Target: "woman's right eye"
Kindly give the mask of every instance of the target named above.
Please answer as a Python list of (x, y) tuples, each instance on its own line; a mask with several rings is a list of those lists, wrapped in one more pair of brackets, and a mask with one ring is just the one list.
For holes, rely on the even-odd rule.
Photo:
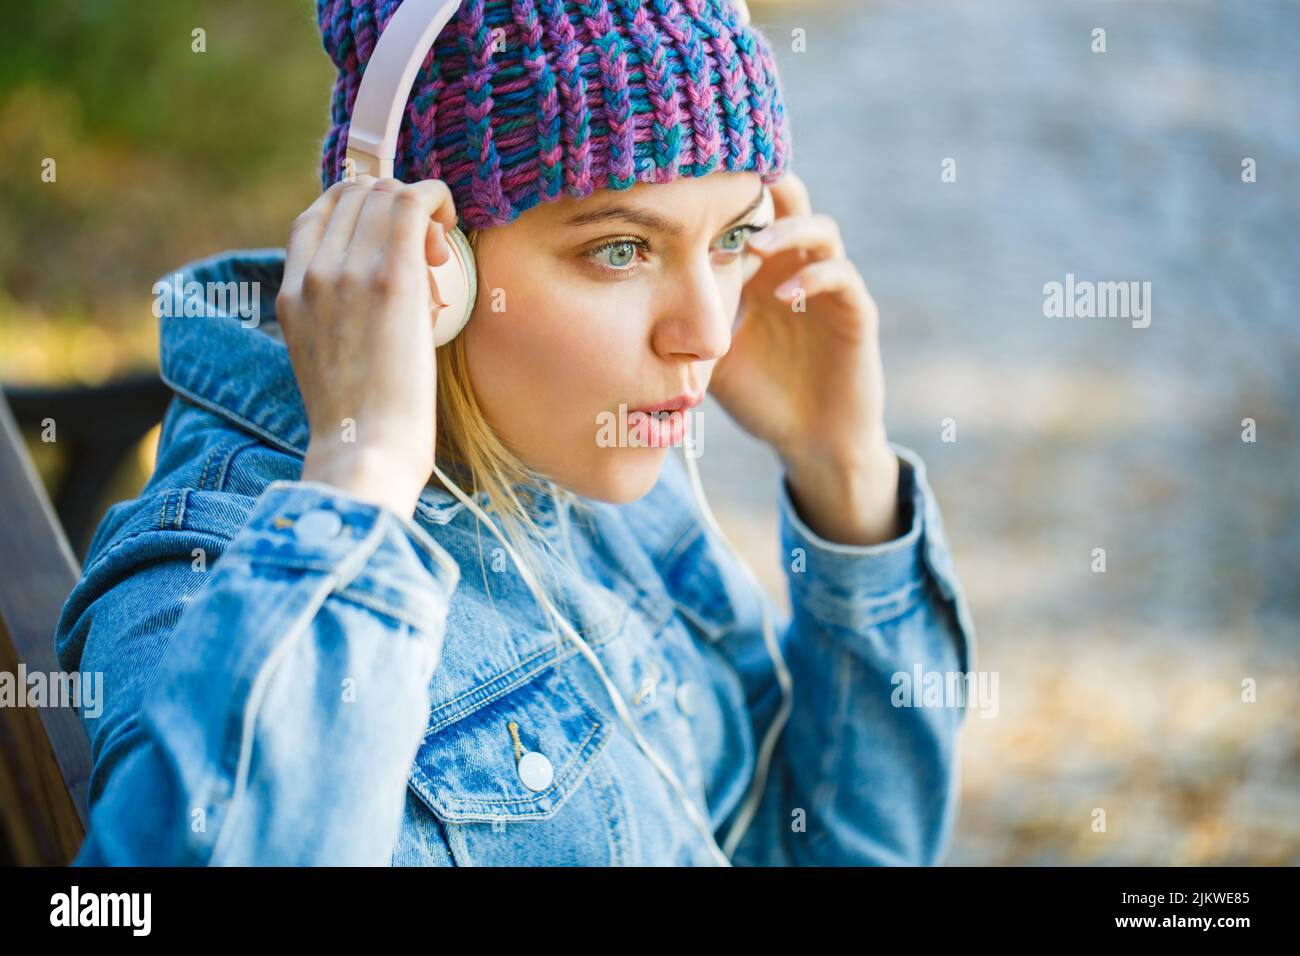
[(587, 256), (604, 268), (611, 271), (622, 272), (632, 271), (629, 267), (635, 263), (638, 249), (646, 246), (642, 240), (628, 238), (612, 241), (604, 244), (588, 252)]

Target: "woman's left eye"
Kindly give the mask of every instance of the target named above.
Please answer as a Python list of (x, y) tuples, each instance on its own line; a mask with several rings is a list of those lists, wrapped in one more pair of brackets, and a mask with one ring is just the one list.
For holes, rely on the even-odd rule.
[(726, 252), (743, 252), (746, 241), (750, 235), (766, 227), (752, 224), (746, 224), (734, 228), (724, 234), (722, 250)]

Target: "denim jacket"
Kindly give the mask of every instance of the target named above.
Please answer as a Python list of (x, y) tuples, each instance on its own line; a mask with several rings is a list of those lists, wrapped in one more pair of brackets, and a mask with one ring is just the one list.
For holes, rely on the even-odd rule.
[[(81, 578), (64, 607), (55, 642), (64, 669), (103, 673), (103, 710), (81, 716), (91, 743), (90, 823), (77, 865), (691, 865), (712, 863), (701, 835), (618, 717), (593, 667), (555, 632), (494, 536), (448, 491), (427, 487), (410, 519), (299, 476), (309, 435), (304, 408), (274, 314), (283, 250), (225, 253), (182, 268), (184, 282), (258, 282), (259, 326), (206, 292), (161, 316), (161, 372), (176, 395), (165, 415), (155, 472), (137, 499), (113, 505), (95, 534)], [(768, 602), (793, 682), (793, 710), (778, 742), (761, 801), (732, 862), (753, 865), (936, 864), (946, 851), (957, 809), (958, 742), (965, 706), (894, 706), (892, 674), (970, 671), (975, 634), (945, 543), (940, 514), (917, 454), (895, 444), (902, 466), (900, 501), (908, 530), (897, 540), (869, 547), (832, 543), (811, 532), (794, 508), (783, 476), (777, 487), (780, 545), (793, 613), (785, 616), (749, 586), (735, 560), (706, 530), (676, 450), (650, 493), (627, 505), (540, 495), (534, 517), (582, 574), (562, 579), (559, 607), (599, 657), (649, 741), (672, 767), (722, 841), (755, 772), (756, 753), (782, 697), (762, 638), (760, 600)]]

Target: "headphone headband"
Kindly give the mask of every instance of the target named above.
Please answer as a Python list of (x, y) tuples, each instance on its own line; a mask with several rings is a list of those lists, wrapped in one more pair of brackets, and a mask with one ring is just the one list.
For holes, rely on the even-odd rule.
[(392, 177), (402, 114), (419, 68), (443, 28), (459, 8), (460, 0), (404, 0), (384, 28), (368, 62), (357, 94), (348, 131), (346, 158), (354, 161), (355, 171), (383, 178)]

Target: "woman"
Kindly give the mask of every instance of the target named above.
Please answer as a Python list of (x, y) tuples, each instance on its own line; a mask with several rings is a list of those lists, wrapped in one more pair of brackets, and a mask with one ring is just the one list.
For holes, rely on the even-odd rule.
[[(886, 439), (876, 309), (829, 216), (816, 214), (788, 165), (788, 131), (769, 47), (720, 0), (645, 3), (467, 2), (443, 31), (411, 94), (394, 180), (344, 176), (345, 131), (359, 75), (395, 0), (317, 0), (326, 47), (339, 68), (321, 197), (295, 221), (286, 249), (226, 254), (185, 268), (188, 282), (247, 283), (261, 295), (259, 323), (208, 306), (162, 317), (162, 375), (178, 394), (165, 420), (155, 473), (138, 499), (114, 506), (100, 527), (56, 635), (64, 668), (104, 672), (104, 713), (84, 720), (92, 741), (91, 822), (79, 864), (931, 864), (941, 859), (956, 812), (958, 706), (898, 707), (899, 674), (968, 671), (975, 639), (920, 459)], [(765, 642), (763, 622), (774, 611), (709, 524), (673, 451), (683, 429), (636, 412), (675, 402), (689, 416), (705, 391), (780, 458), (780, 540), (794, 614)], [(425, 266), (447, 261), (447, 226), (470, 231), (480, 288), (471, 321), (452, 343), (434, 350)]]

